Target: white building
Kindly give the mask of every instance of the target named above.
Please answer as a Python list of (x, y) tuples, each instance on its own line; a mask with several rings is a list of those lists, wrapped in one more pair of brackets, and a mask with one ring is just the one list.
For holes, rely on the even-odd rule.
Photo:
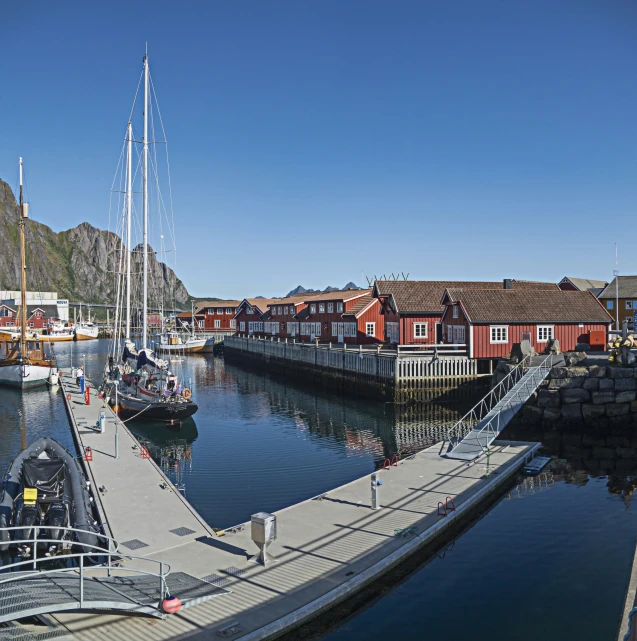
[[(58, 312), (58, 317), (63, 321), (69, 321), (69, 303), (68, 299), (59, 299), (56, 292), (31, 292), (27, 291), (26, 296), (27, 300), (26, 302), (27, 306), (36, 305), (53, 305), (57, 306)], [(0, 299), (10, 304), (16, 305), (21, 305), (21, 291), (0, 290)]]

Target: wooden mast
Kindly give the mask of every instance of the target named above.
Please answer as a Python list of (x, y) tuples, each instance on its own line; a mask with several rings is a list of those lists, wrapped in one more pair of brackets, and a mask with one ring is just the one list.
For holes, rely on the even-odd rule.
[(23, 358), (27, 356), (26, 329), (27, 318), (26, 283), (25, 227), (26, 220), (28, 217), (28, 205), (23, 202), (23, 162), (20, 156), (19, 163), (19, 175), (20, 179), (19, 190), (19, 222), (20, 238), (21, 260), (21, 280), (20, 284), (21, 292), (21, 319), (20, 324), (21, 328), (20, 337), (20, 353)]

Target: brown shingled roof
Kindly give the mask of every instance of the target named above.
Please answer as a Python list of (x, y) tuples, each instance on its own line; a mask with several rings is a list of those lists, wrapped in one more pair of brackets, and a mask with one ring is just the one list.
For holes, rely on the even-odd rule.
[(241, 301), (237, 300), (222, 300), (218, 301), (200, 301), (196, 303), (195, 310), (196, 313), (201, 313), (203, 309), (212, 308), (236, 308), (240, 305)]
[(355, 317), (362, 312), (375, 300), (373, 296), (369, 294), (358, 300), (356, 302), (348, 311), (343, 314), (344, 317)]
[(452, 301), (460, 301), (472, 323), (505, 323), (526, 322), (533, 323), (542, 322), (553, 323), (584, 322), (609, 323), (613, 320), (591, 292), (578, 291), (515, 289), (448, 289), (448, 293)]
[[(504, 289), (504, 282), (481, 281), (376, 281), (375, 288), (379, 295), (392, 297), (398, 313), (438, 313), (444, 311), (444, 306), (440, 303), (445, 290), (452, 288), (459, 289)], [(555, 283), (545, 283), (526, 281), (511, 281), (512, 289), (545, 290), (559, 290)]]
[(372, 289), (360, 290), (356, 290), (352, 289), (350, 290), (334, 291), (309, 295), (305, 300), (309, 302), (324, 301), (347, 301), (370, 294), (371, 294)]

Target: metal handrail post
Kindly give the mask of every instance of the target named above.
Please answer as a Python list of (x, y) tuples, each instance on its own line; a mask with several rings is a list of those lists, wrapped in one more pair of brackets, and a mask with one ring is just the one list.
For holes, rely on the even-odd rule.
[(159, 571), (160, 579), (160, 601), (163, 601), (165, 597), (165, 584), (163, 566), (163, 562), (160, 562), (160, 573)]
[(37, 560), (37, 526), (33, 526), (33, 569), (36, 570)]
[(84, 600), (84, 562), (83, 564), (84, 555), (81, 555), (80, 558), (80, 608), (83, 608)]

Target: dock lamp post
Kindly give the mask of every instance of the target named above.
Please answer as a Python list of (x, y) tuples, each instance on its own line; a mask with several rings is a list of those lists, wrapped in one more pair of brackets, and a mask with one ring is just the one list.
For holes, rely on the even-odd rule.
[(380, 479), (380, 475), (377, 471), (371, 474), (371, 507), (373, 510), (377, 510), (381, 508), (379, 494), (379, 486), (383, 483)]

